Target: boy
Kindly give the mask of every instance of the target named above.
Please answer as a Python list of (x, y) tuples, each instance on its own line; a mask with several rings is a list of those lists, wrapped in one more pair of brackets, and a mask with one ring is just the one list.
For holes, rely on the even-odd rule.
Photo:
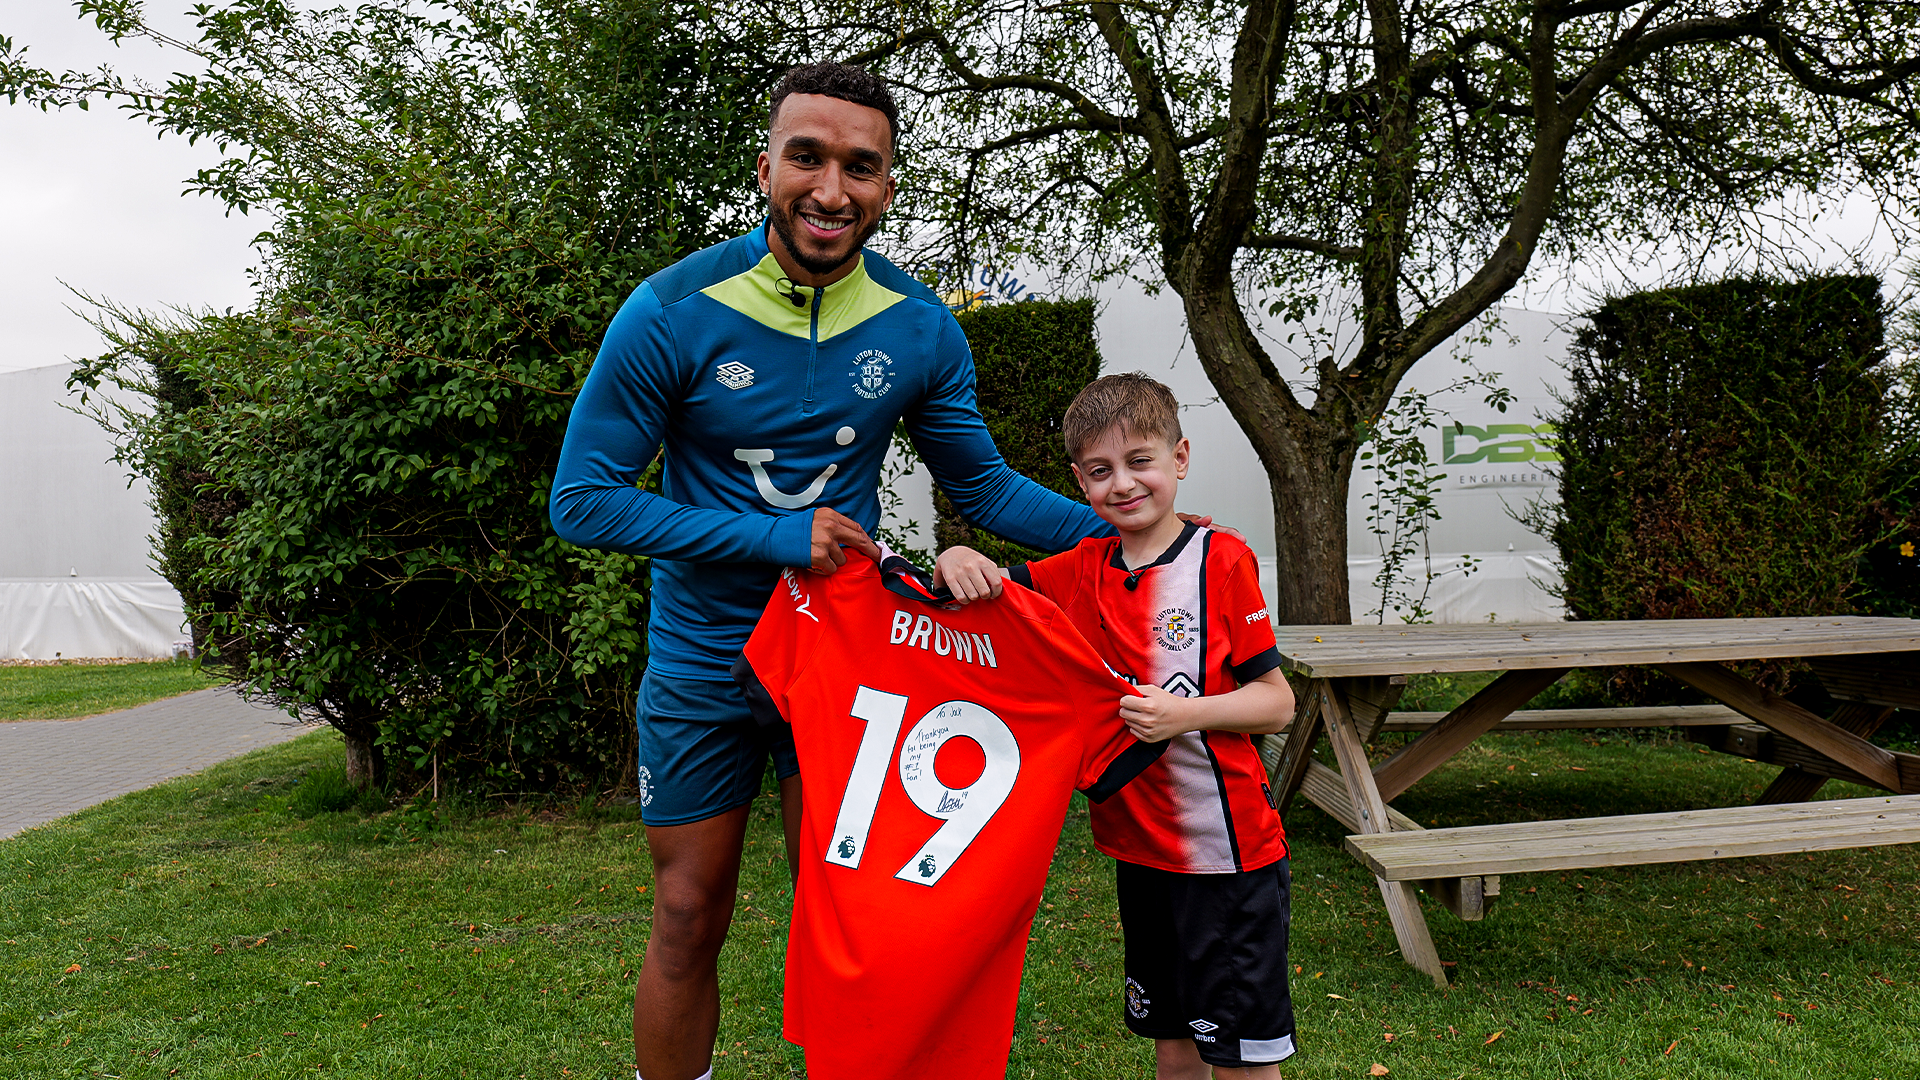
[[(1073, 399), (1062, 430), (1076, 480), (1097, 514), (1116, 528), (1119, 536), (1087, 540), (1060, 555), (1004, 572), (1057, 603), (1110, 666), (1140, 690), (1121, 699), (1121, 716), (1139, 739), (1170, 744), (1161, 758), (1115, 796), (1090, 808), (1096, 846), (1117, 859), (1117, 888), (1125, 941), (1127, 1026), (1137, 1034), (1155, 1039), (1157, 1080), (1278, 1080), (1278, 1063), (1295, 1050), (1287, 968), (1290, 877), (1283, 833), (1251, 735), (1277, 731), (1293, 713), (1293, 694), (1282, 673), (1251, 550), (1236, 538), (1181, 521), (1173, 512), (1177, 483), (1187, 475), (1190, 448), (1180, 429), (1177, 403), (1168, 388), (1140, 373), (1099, 378)], [(940, 575), (961, 604), (999, 595), (1001, 571), (972, 549), (953, 547), (939, 555)]]

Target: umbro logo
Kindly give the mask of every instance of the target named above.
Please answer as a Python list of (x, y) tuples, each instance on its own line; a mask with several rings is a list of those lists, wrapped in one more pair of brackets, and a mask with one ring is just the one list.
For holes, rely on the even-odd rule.
[(1204, 1019), (1197, 1019), (1190, 1021), (1189, 1026), (1198, 1032), (1204, 1034), (1217, 1030), (1220, 1025)]
[(736, 360), (716, 366), (716, 380), (729, 389), (738, 390), (753, 384), (755, 373), (754, 369)]

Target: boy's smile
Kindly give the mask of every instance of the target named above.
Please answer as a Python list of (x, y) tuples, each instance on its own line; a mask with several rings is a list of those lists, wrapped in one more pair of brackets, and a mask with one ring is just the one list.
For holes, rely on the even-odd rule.
[(1123, 425), (1110, 429), (1089, 447), (1073, 465), (1074, 476), (1095, 512), (1122, 533), (1123, 553), (1129, 564), (1150, 561), (1178, 536), (1183, 525), (1173, 512), (1178, 481), (1185, 478), (1189, 459), (1189, 442), (1183, 438), (1171, 446), (1161, 437), (1135, 433)]

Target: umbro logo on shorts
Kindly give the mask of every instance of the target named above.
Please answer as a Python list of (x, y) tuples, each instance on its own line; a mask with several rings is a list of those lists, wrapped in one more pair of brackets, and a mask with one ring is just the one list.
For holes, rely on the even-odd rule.
[(1189, 1026), (1198, 1032), (1205, 1034), (1216, 1030), (1221, 1026), (1205, 1019), (1197, 1019), (1189, 1022)]

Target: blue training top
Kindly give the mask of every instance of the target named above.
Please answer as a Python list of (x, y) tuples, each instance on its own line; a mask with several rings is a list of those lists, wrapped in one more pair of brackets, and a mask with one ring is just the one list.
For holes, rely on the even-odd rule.
[[(1112, 532), (1091, 510), (1020, 476), (1001, 459), (978, 411), (971, 351), (950, 311), (928, 289), (882, 258), (865, 251), (850, 276), (818, 290), (788, 282), (767, 245), (763, 227), (699, 252), (652, 276), (631, 295), (612, 322), (571, 414), (550, 499), (550, 519), (559, 536), (576, 544), (654, 557), (649, 636), (650, 670), (672, 677), (725, 681), (770, 595), (780, 567), (810, 564), (813, 506), (832, 506), (871, 533), (879, 523), (878, 476), (900, 419), (933, 477), (968, 520), (1001, 536), (1047, 551), (1065, 550), (1087, 536)], [(661, 496), (635, 486), (665, 440)]]

